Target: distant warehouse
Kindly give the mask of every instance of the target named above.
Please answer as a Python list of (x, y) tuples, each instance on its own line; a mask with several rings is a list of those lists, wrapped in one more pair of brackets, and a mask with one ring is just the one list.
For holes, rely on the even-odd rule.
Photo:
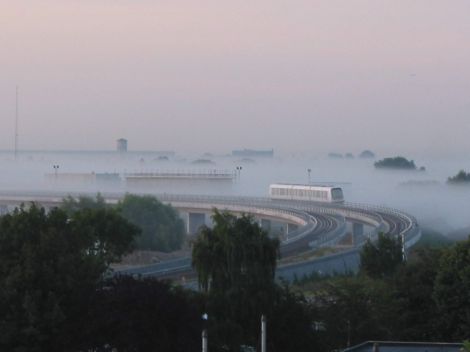
[(267, 150), (260, 150), (245, 149), (241, 150), (233, 150), (232, 152), (232, 156), (241, 157), (259, 157), (272, 158), (274, 155), (274, 151), (273, 149)]

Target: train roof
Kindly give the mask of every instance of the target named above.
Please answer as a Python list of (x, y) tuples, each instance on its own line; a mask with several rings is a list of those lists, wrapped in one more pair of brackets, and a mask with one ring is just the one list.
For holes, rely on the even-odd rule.
[(278, 183), (273, 183), (275, 184), (270, 184), (270, 188), (273, 187), (287, 187), (299, 189), (320, 189), (327, 190), (335, 188), (342, 188), (334, 185), (321, 185), (309, 184), (311, 185), (305, 184), (298, 184)]

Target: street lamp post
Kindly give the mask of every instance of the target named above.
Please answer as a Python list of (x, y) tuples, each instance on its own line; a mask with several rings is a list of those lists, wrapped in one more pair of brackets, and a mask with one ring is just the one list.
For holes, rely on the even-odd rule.
[(402, 261), (405, 262), (406, 262), (407, 258), (406, 257), (406, 248), (405, 239), (405, 235), (403, 232), (401, 235), (402, 255)]
[(203, 323), (202, 340), (202, 352), (208, 352), (208, 335), (207, 328), (208, 322), (207, 324), (208, 318), (208, 314), (206, 313), (205, 312), (202, 316)]
[(54, 165), (53, 166), (55, 178), (57, 180), (58, 175), (59, 165), (56, 164)]
[(261, 352), (266, 352), (266, 345), (267, 341), (266, 336), (266, 316), (264, 315), (262, 315), (261, 322)]
[(238, 166), (236, 167), (237, 173), (237, 177), (240, 178), (242, 167), (243, 166)]

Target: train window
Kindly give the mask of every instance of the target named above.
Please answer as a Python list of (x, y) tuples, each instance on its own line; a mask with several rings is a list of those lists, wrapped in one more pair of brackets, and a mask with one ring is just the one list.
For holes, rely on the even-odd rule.
[(332, 194), (332, 199), (335, 200), (342, 200), (343, 198), (343, 193), (341, 188), (333, 188), (331, 192)]

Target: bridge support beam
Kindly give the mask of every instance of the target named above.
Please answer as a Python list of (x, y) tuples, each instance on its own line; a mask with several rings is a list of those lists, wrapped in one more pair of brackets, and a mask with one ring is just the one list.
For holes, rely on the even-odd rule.
[(364, 236), (364, 224), (360, 223), (353, 223), (352, 234), (352, 243), (354, 246), (357, 242), (358, 244), (359, 238), (360, 238)]
[(287, 234), (289, 234), (294, 231), (298, 229), (298, 225), (290, 223), (287, 223)]
[(187, 230), (187, 234), (192, 235), (196, 234), (201, 226), (205, 225), (206, 218), (206, 214), (205, 213), (201, 213), (190, 212), (188, 213)]
[(270, 233), (271, 229), (271, 221), (268, 219), (262, 219), (261, 218), (260, 223), (261, 228), (269, 233)]
[(1, 216), (5, 215), (9, 213), (9, 210), (7, 205), (0, 205), (0, 216)]

